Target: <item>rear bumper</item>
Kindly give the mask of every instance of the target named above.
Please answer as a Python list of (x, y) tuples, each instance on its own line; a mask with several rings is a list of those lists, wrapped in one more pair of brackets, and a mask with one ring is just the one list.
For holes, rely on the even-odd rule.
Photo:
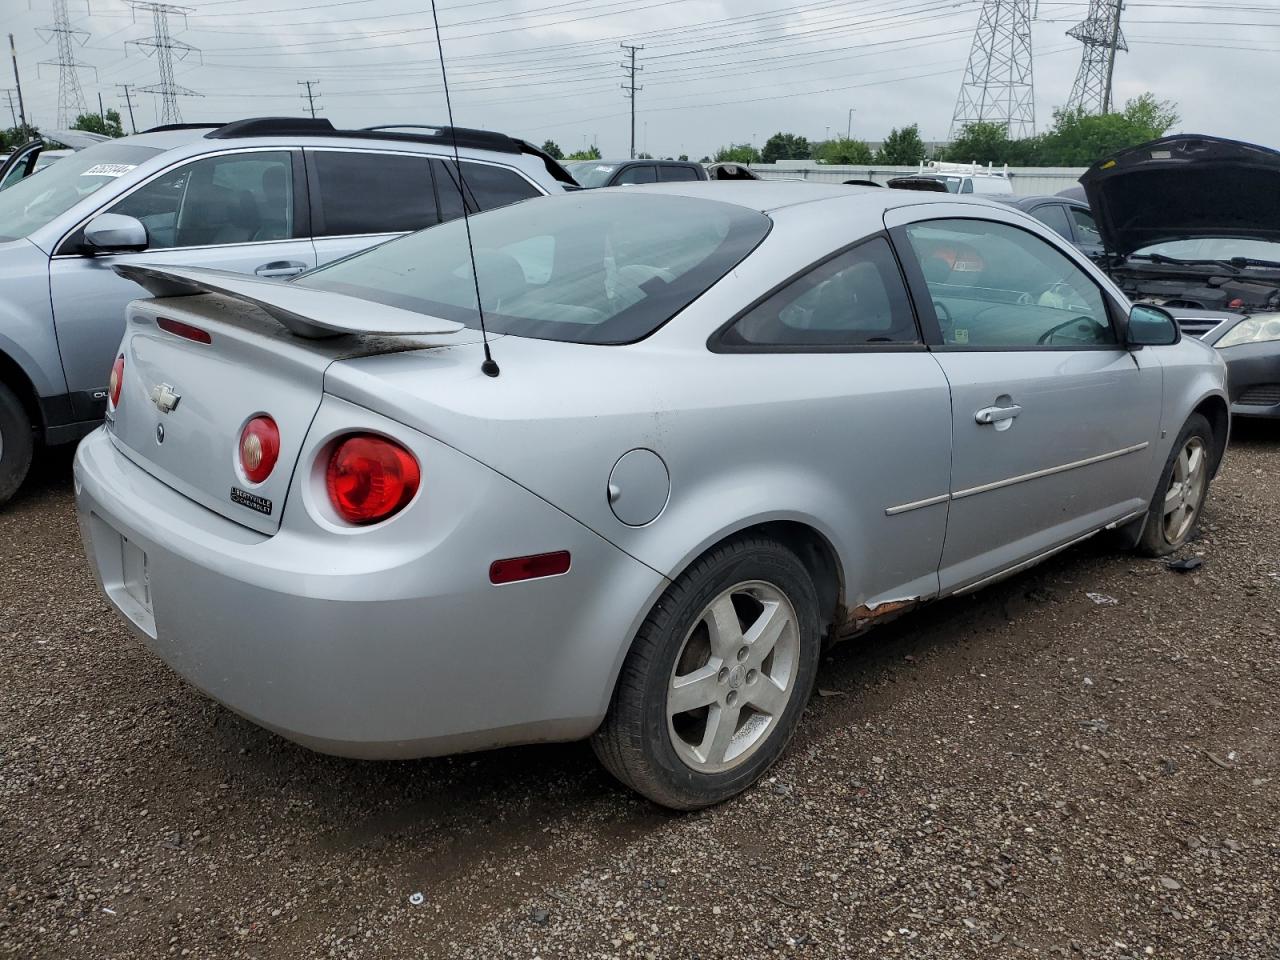
[(1280, 418), (1280, 342), (1265, 342), (1228, 347), (1219, 351), (1227, 364), (1228, 384), (1232, 416)]
[[(318, 751), (364, 758), (418, 757), (525, 742), (589, 736), (604, 714), (621, 657), (665, 579), (551, 506), (487, 468), (417, 433), (414, 448), (424, 462), (424, 495), (392, 522), (355, 533), (308, 525), (304, 478), (295, 477), (279, 533), (267, 537), (220, 516), (171, 490), (121, 455), (105, 428), (89, 436), (77, 450), (75, 472), (79, 517), (88, 555), (104, 593), (145, 644), (193, 685), (252, 721)], [(570, 549), (573, 568), (562, 576), (494, 587), (486, 579), (491, 560), (552, 550)]]

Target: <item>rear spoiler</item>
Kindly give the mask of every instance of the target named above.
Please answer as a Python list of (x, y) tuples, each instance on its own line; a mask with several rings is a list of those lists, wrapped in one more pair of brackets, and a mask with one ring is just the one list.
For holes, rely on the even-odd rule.
[(118, 264), (113, 267), (118, 275), (142, 285), (152, 296), (161, 298), (192, 296), (211, 293), (227, 296), (256, 306), (297, 336), (309, 339), (320, 339), (347, 334), (410, 335), (454, 333), (464, 327), (460, 323), (350, 296), (222, 270), (188, 267), (174, 267), (139, 264)]

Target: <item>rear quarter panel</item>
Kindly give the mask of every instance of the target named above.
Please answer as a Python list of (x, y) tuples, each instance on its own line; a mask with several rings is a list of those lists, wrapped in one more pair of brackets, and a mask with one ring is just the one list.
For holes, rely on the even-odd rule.
[[(811, 526), (831, 544), (840, 560), (849, 604), (873, 600), (908, 583), (911, 594), (935, 593), (945, 505), (886, 518), (885, 507), (945, 494), (950, 454), (950, 418), (944, 378), (927, 353), (712, 354), (707, 337), (746, 305), (813, 260), (879, 229), (880, 210), (860, 218), (858, 204), (833, 199), (807, 217), (799, 230), (776, 228), (753, 256), (652, 337), (628, 347), (585, 346), (504, 336), (492, 348), (503, 373), (494, 380), (481, 375), (479, 349), (472, 364), (456, 364), (441, 354), (389, 356), (337, 363), (326, 373), (326, 391), (389, 414), (491, 466), (560, 508), (662, 574), (673, 577), (709, 545), (737, 530), (767, 520), (794, 520)], [(640, 447), (660, 454), (672, 479), (672, 495), (660, 517), (644, 526), (626, 526), (613, 515), (607, 492), (610, 472), (621, 455)], [(918, 556), (933, 550), (928, 577), (920, 578)], [(907, 443), (898, 431), (904, 420), (921, 425)], [(892, 537), (881, 525), (892, 519)]]

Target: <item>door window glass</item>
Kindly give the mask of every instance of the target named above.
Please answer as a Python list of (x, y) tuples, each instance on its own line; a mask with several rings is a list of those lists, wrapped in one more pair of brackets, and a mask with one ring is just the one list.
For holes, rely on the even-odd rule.
[(291, 154), (285, 151), (222, 155), (204, 158), (161, 175), (111, 207), (110, 212), (135, 217), (147, 227), (149, 249), (160, 249), (257, 242), (290, 238), (293, 234), (293, 191)]
[(1078, 240), (1082, 243), (1101, 244), (1102, 241), (1094, 218), (1089, 210), (1071, 206), (1071, 215), (1074, 222)]
[(700, 179), (695, 168), (687, 166), (663, 166), (658, 168), (659, 177), (662, 182), (669, 182), (696, 181)]
[(1087, 274), (1064, 254), (1033, 234), (1002, 223), (972, 219), (926, 221), (910, 225), (905, 229), (926, 281), (945, 343), (978, 347), (1078, 346), (1116, 343), (1101, 290)]
[(439, 223), (428, 157), (420, 156), (339, 151), (313, 151), (309, 154), (315, 181), (313, 185), (317, 236), (333, 236), (409, 232)]
[(782, 288), (737, 321), (725, 334), (725, 344), (775, 346), (826, 346), (918, 342), (918, 335), (910, 302), (898, 267), (888, 242), (882, 237), (876, 237), (824, 263)]
[(628, 167), (621, 172), (615, 180), (615, 184), (639, 184), (656, 182), (656, 171), (654, 165), (642, 164)]
[(1065, 211), (1060, 203), (1043, 204), (1031, 211), (1033, 216), (1048, 226), (1057, 233), (1068, 239), (1072, 238)]

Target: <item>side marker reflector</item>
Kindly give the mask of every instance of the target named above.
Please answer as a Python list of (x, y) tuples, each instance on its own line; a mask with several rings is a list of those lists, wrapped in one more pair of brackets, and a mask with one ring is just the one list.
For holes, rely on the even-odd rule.
[(536, 555), (499, 560), (492, 563), (489, 571), (490, 583), (497, 585), (525, 580), (541, 578), (564, 574), (570, 569), (571, 559), (569, 551), (558, 551)]

